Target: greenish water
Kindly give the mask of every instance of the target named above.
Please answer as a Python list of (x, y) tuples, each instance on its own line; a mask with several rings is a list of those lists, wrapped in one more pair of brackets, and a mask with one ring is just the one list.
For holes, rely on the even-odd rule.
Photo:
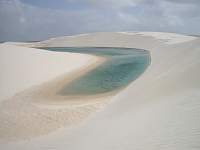
[(150, 63), (150, 55), (148, 51), (138, 49), (130, 48), (132, 49), (126, 48), (104, 48), (98, 47), (100, 48), (94, 47), (54, 47), (52, 48), (42, 48), (48, 50), (60, 52), (64, 52), (83, 53), (106, 57), (106, 61), (97, 67), (73, 81), (72, 81), (61, 90), (58, 94), (65, 95), (87, 95), (100, 94), (110, 92), (121, 89), (125, 87), (143, 73)]

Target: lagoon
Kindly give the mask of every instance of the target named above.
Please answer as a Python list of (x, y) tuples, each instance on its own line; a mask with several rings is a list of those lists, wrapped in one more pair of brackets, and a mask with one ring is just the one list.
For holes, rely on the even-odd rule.
[(91, 95), (102, 94), (111, 92), (122, 89), (126, 87), (133, 81), (139, 77), (146, 69), (150, 63), (150, 53), (146, 50), (131, 48), (124, 48), (92, 47), (46, 47), (42, 49), (53, 51), (62, 52), (83, 53), (106, 57), (106, 61), (96, 67), (78, 78), (72, 81), (66, 85), (60, 90), (58, 94), (65, 96), (70, 95)]

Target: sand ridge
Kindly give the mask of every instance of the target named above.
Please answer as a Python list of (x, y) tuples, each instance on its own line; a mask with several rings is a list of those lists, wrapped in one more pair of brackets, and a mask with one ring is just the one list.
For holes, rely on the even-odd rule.
[[(9, 140), (27, 138), (49, 133), (50, 131), (54, 131), (58, 128), (68, 126), (72, 126), (70, 125), (81, 121), (86, 118), (91, 112), (95, 111), (97, 107), (100, 107), (100, 103), (104, 103), (103, 102), (100, 97), (92, 97), (92, 101), (86, 101), (85, 100), (83, 104), (83, 98), (79, 98), (75, 101), (70, 100), (73, 98), (61, 97), (56, 94), (61, 88), (69, 82), (75, 79), (101, 64), (106, 60), (100, 57), (94, 56), (69, 53), (51, 52), (46, 51), (37, 49), (20, 47), (21, 46), (14, 46), (6, 44), (1, 44), (1, 52), (4, 56), (8, 53), (16, 56), (15, 53), (22, 55), (35, 51), (34, 53), (41, 55), (42, 51), (47, 55), (51, 55), (46, 58), (51, 59), (51, 57), (59, 59), (63, 57), (63, 53), (64, 54), (66, 61), (62, 61), (65, 65), (57, 67), (62, 67), (63, 71), (59, 73), (56, 69), (55, 72), (50, 79), (50, 77), (46, 79), (44, 78), (40, 81), (35, 80), (35, 76), (25, 72), (28, 70), (24, 70), (23, 74), (30, 75), (26, 78), (30, 81), (25, 85), (29, 88), (25, 88), (15, 83), (11, 82), (7, 82), (6, 85), (1, 84), (1, 90), (10, 90), (14, 93), (9, 93), (9, 98), (2, 98), (3, 101), (0, 105), (0, 118), (1, 122), (0, 127), (0, 138)], [(77, 65), (70, 69), (71, 68), (67, 66), (72, 66), (71, 60), (66, 60), (70, 58), (74, 60)], [(41, 72), (36, 72), (40, 77), (40, 73), (43, 77), (45, 73), (44, 70), (40, 70), (38, 65), (37, 68)], [(42, 58), (37, 58), (37, 61), (44, 61), (44, 57), (40, 57)], [(17, 91), (13, 91), (12, 88), (13, 84), (16, 88), (18, 86)], [(6, 78), (5, 76), (6, 81), (9, 81), (9, 76)], [(12, 52), (10, 53), (9, 49), (12, 49)], [(63, 75), (58, 76), (57, 74), (63, 74)], [(2, 60), (2, 62), (6, 62), (6, 60)], [(48, 65), (52, 65), (50, 61)], [(61, 73), (65, 71), (67, 73)], [(22, 81), (24, 80), (22, 79), (18, 82)], [(62, 65), (58, 63), (57, 65)], [(55, 55), (60, 54), (57, 56)]]
[[(44, 46), (86, 46), (129, 47), (145, 49), (150, 51), (152, 60), (151, 64), (144, 74), (130, 85), (123, 91), (111, 98), (112, 102), (107, 105), (97, 113), (87, 120), (86, 123), (74, 129), (64, 129), (51, 134), (25, 142), (10, 144), (1, 144), (4, 149), (14, 149), (18, 148), (23, 149), (45, 149), (54, 148), (75, 150), (84, 149), (82, 150), (95, 149), (113, 149), (117, 150), (126, 149), (146, 149), (150, 150), (161, 149), (177, 149), (186, 150), (190, 149), (199, 150), (200, 121), (199, 119), (200, 109), (199, 96), (200, 84), (199, 79), (200, 73), (199, 69), (200, 61), (200, 39), (195, 37), (185, 40), (185, 35), (172, 38), (167, 33), (163, 33), (166, 37), (161, 40), (149, 35), (143, 35), (139, 33), (135, 34), (113, 33), (95, 33), (73, 38), (61, 38), (43, 41), (44, 42), (35, 43), (35, 47)], [(167, 43), (168, 38), (175, 42)], [(45, 116), (46, 112), (39, 114)], [(59, 120), (59, 114), (55, 117)], [(53, 122), (49, 124), (54, 127)], [(39, 144), (38, 148), (33, 146)], [(83, 110), (83, 114), (88, 111)], [(17, 107), (13, 104), (13, 108)], [(56, 116), (52, 114), (49, 116)], [(6, 136), (6, 129), (4, 131)]]

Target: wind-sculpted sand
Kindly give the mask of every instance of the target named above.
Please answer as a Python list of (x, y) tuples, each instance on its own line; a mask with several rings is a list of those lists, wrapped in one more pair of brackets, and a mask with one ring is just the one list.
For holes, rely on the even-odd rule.
[[(10, 140), (28, 138), (49, 133), (50, 131), (54, 131), (58, 128), (71, 125), (81, 121), (88, 116), (91, 112), (96, 110), (99, 105), (95, 100), (88, 102), (82, 100), (82, 98), (76, 98), (76, 101), (72, 101), (70, 97), (69, 98), (56, 96), (57, 91), (70, 81), (75, 79), (103, 62), (104, 58), (87, 55), (76, 54), (57, 52), (51, 52), (30, 48), (19, 47), (6, 44), (1, 44), (1, 65), (6, 65), (1, 67), (3, 72), (1, 79), (1, 94), (0, 115), (0, 138)], [(11, 68), (3, 68), (7, 66)], [(46, 81), (50, 80), (50, 82)]]
[[(9, 98), (8, 102), (4, 101), (1, 105), (5, 115), (1, 115), (7, 124), (12, 123), (5, 119), (12, 114), (13, 118), (17, 116), (15, 111), (30, 112), (33, 108), (38, 111), (35, 115), (46, 117), (45, 121), (41, 119), (39, 122), (31, 118), (38, 118), (32, 113), (26, 115), (30, 117), (23, 117), (24, 112), (20, 117), (23, 121), (16, 126), (22, 131), (22, 125), (24, 121), (23, 118), (29, 118), (33, 123), (23, 128), (29, 128), (30, 132), (35, 133), (30, 126), (34, 126), (39, 123), (41, 124), (41, 131), (45, 134), (59, 125), (64, 128), (47, 135), (30, 139), (30, 141), (24, 141), (9, 143), (1, 143), (2, 149), (55, 149), (86, 150), (91, 149), (100, 150), (104, 149), (127, 150), (137, 149), (148, 150), (162, 149), (166, 150), (177, 149), (186, 150), (190, 149), (198, 150), (200, 146), (200, 93), (199, 95), (200, 87), (200, 72), (199, 68), (200, 64), (200, 39), (196, 37), (167, 33), (152, 33), (142, 32), (128, 33), (124, 32), (122, 33), (96, 33), (73, 37), (64, 37), (56, 38), (36, 43), (32, 43), (34, 47), (49, 46), (54, 47), (61, 46), (65, 47), (69, 46), (112, 47), (125, 47), (145, 49), (150, 51), (151, 55), (151, 64), (145, 72), (138, 79), (133, 82), (124, 90), (118, 93), (114, 96), (110, 97), (111, 103), (107, 104), (103, 109), (99, 109), (99, 113), (92, 113), (93, 115), (82, 124), (76, 127), (66, 128), (62, 121), (64, 116), (69, 114), (61, 112), (62, 109), (56, 109), (48, 106), (33, 104), (27, 111), (25, 102), (28, 103), (32, 102)], [(99, 107), (103, 105), (92, 105), (86, 107), (81, 107), (79, 115), (83, 118), (92, 110), (96, 110), (95, 106)], [(9, 128), (5, 129), (1, 128), (4, 137), (10, 133)], [(26, 139), (27, 135), (22, 133), (23, 137)], [(66, 109), (71, 109), (74, 107), (69, 107)], [(47, 119), (50, 121), (46, 124)]]
[[(150, 62), (150, 57), (148, 52), (143, 50), (108, 48), (85, 48), (64, 48), (66, 52), (67, 50), (80, 53), (85, 51), (86, 53), (99, 54), (96, 58), (96, 62), (89, 64), (83, 68), (66, 74), (46, 83), (30, 88), (18, 93), (14, 96), (2, 103), (0, 111), (0, 119), (2, 123), (0, 127), (2, 130), (2, 139), (12, 139), (29, 138), (49, 133), (59, 128), (72, 126), (82, 121), (99, 108), (109, 102), (108, 100), (127, 86), (131, 81), (136, 79), (146, 68)], [(74, 85), (73, 82), (79, 88), (66, 89), (66, 86)], [(62, 94), (61, 91), (68, 92), (67, 94)], [(37, 52), (42, 50), (32, 49)], [(7, 134), (4, 133), (5, 129), (7, 130)], [(42, 122), (42, 124), (38, 124), (38, 122)], [(7, 110), (9, 114), (5, 113)], [(128, 75), (129, 71), (131, 75)]]

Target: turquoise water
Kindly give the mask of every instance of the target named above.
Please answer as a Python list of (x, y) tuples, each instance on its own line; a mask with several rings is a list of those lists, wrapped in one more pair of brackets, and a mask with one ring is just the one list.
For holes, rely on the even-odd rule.
[(114, 91), (114, 90), (118, 90), (123, 88), (133, 81), (143, 73), (150, 63), (150, 55), (148, 51), (138, 49), (120, 48), (104, 48), (98, 47), (100, 48), (94, 47), (54, 47), (52, 48), (43, 48), (48, 50), (60, 52), (64, 52), (83, 53), (106, 57), (106, 61), (97, 67), (73, 81), (72, 81), (61, 90), (58, 94), (65, 95), (86, 95), (101, 94)]

